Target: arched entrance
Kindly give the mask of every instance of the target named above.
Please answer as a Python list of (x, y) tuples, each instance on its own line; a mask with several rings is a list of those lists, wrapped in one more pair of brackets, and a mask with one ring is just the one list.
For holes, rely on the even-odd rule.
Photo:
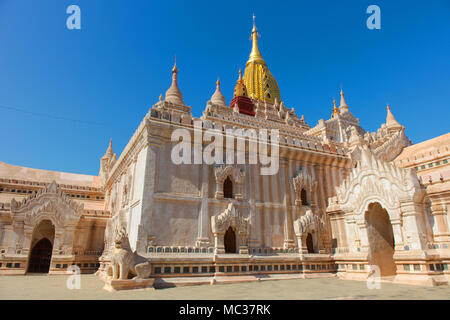
[(50, 265), (52, 253), (52, 244), (47, 238), (43, 238), (36, 243), (31, 251), (30, 256), (27, 272), (32, 273), (48, 273)]
[(236, 236), (234, 231), (232, 227), (230, 226), (227, 230), (224, 236), (224, 241), (225, 253), (236, 253)]
[(380, 269), (380, 276), (386, 276), (395, 275), (396, 269), (393, 257), (395, 244), (394, 239), (393, 231), (389, 216), (386, 210), (377, 202), (370, 204), (365, 214), (367, 225), (367, 231), (369, 247), (369, 263), (372, 265), (377, 265)]
[(311, 233), (308, 233), (306, 239), (306, 244), (308, 253), (314, 253), (314, 248), (313, 237)]
[(32, 242), (31, 247), (28, 264), (27, 272), (32, 273), (48, 273), (50, 267), (51, 257), (52, 257), (53, 243), (55, 235), (55, 229), (51, 221), (47, 220), (43, 220), (35, 227), (32, 238)]

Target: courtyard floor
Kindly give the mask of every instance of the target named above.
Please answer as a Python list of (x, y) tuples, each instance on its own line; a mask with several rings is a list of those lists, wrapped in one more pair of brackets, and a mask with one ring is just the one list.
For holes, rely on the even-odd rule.
[(158, 289), (145, 289), (125, 291), (108, 292), (102, 289), (104, 284), (99, 278), (93, 275), (81, 275), (81, 289), (67, 289), (66, 282), (69, 276), (59, 275), (30, 275), (26, 276), (0, 276), (0, 299), (97, 299), (156, 299), (167, 300), (190, 299), (196, 300), (211, 299), (225, 300), (230, 299), (236, 300), (255, 299), (291, 300), (312, 299), (406, 299), (450, 299), (450, 286), (426, 287), (381, 283), (381, 289), (368, 289), (365, 281), (340, 280), (336, 278), (306, 279), (300, 279), (213, 285), (203, 285)]

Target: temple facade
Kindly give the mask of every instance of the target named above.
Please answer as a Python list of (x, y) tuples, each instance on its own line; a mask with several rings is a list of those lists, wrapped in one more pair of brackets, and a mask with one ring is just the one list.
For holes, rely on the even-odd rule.
[[(21, 274), (37, 272), (64, 273), (70, 265), (77, 265), (84, 272), (96, 272), (104, 278), (128, 279), (137, 276), (176, 282), (181, 277), (204, 279), (222, 277), (297, 277), (336, 276), (346, 279), (366, 279), (374, 274), (388, 281), (426, 285), (450, 284), (450, 217), (448, 211), (450, 200), (450, 133), (414, 146), (405, 134), (405, 127), (396, 120), (388, 105), (386, 111), (386, 120), (376, 132), (368, 132), (359, 125), (341, 90), (339, 107), (334, 100), (330, 118), (311, 126), (283, 103), (278, 85), (259, 49), (257, 28), (254, 23), (252, 31), (252, 50), (243, 75), (240, 71), (231, 102), (227, 104), (218, 79), (215, 91), (199, 119), (192, 116), (190, 105), (186, 105), (177, 82), (178, 66), (173, 66), (171, 86), (149, 110), (119, 157), (114, 154), (111, 143), (101, 160), (99, 176), (92, 176), (54, 172), (0, 164), (0, 274)], [(244, 161), (195, 162), (195, 150), (203, 152), (213, 143), (209, 132), (221, 135), (231, 131), (235, 136), (242, 132), (259, 133), (263, 129), (278, 133), (277, 141), (266, 139), (267, 154), (274, 155), (273, 143), (277, 148), (277, 170), (272, 174), (262, 174), (268, 163), (252, 162), (252, 141), (258, 134), (242, 138), (244, 143), (223, 144), (223, 155), (242, 153)], [(173, 161), (174, 148), (180, 143), (179, 132), (183, 132), (183, 142), (189, 145), (191, 163), (177, 163)], [(141, 260), (140, 264), (124, 263), (117, 256), (128, 250)], [(119, 268), (125, 276), (115, 274)]]

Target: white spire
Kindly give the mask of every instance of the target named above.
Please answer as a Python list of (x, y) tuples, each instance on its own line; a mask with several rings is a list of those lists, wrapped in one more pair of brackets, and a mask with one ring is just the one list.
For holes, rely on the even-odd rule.
[(390, 128), (402, 127), (397, 121), (391, 111), (389, 105), (387, 105), (387, 113), (386, 122), (386, 126)]
[(107, 150), (102, 158), (103, 159), (107, 159), (112, 158), (113, 155), (112, 140), (111, 138), (107, 149)]
[(341, 112), (348, 112), (349, 110), (348, 106), (347, 105), (345, 100), (344, 95), (342, 88), (341, 87), (340, 96), (341, 94), (340, 104), (339, 108)]
[(212, 96), (211, 98), (211, 102), (217, 105), (224, 106), (226, 107), (226, 103), (225, 98), (221, 92), (220, 89), (220, 83), (219, 76), (216, 83), (216, 90)]
[(177, 76), (178, 70), (176, 66), (176, 56), (175, 58), (175, 62), (174, 66), (172, 70), (173, 75), (172, 76), (172, 83), (170, 88), (166, 91), (165, 100), (168, 102), (178, 104), (184, 104), (182, 95), (177, 85)]

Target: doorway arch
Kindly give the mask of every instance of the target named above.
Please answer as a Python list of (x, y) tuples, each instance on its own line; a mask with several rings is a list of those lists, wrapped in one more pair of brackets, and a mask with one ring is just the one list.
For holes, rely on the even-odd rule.
[(311, 233), (308, 233), (306, 239), (307, 252), (309, 253), (313, 253), (315, 252), (314, 250), (314, 246), (313, 237)]
[(50, 220), (42, 220), (35, 228), (33, 234), (31, 247), (29, 257), (28, 263), (27, 272), (32, 273), (48, 273), (49, 271), (52, 256), (53, 244), (55, 236), (55, 228)]
[(224, 241), (225, 253), (236, 253), (236, 237), (235, 232), (231, 226), (230, 226), (225, 233), (224, 237)]
[(32, 273), (48, 273), (50, 266), (51, 259), (52, 253), (52, 243), (47, 238), (43, 238), (37, 242), (34, 246), (30, 253), (30, 257), (27, 272)]
[(380, 276), (390, 276), (396, 274), (396, 266), (393, 258), (395, 245), (392, 225), (387, 211), (377, 202), (369, 204), (368, 208), (365, 214), (365, 218), (367, 223), (367, 232), (369, 248), (369, 254), (368, 256), (369, 264), (376, 265), (380, 268)]

